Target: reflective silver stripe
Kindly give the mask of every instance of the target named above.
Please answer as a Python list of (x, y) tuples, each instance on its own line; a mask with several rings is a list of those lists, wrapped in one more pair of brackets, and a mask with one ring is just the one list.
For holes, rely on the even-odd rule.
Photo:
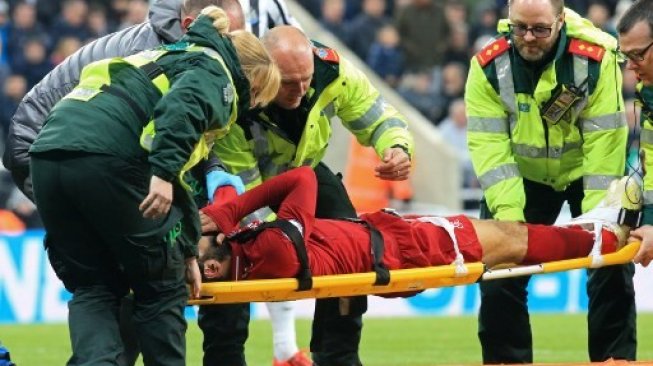
[(270, 160), (269, 160), (264, 163), (259, 162), (260, 172), (266, 177), (270, 177), (278, 175), (288, 170), (288, 165), (287, 163), (279, 165), (280, 164), (276, 164)]
[(81, 87), (78, 87), (74, 89), (65, 97), (70, 98), (88, 98), (100, 92), (99, 91), (98, 89), (93, 89)]
[(381, 137), (385, 131), (389, 129), (398, 127), (400, 128), (407, 129), (407, 124), (403, 121), (397, 118), (391, 118), (384, 121), (377, 126), (371, 138), (370, 142), (372, 146), (375, 146), (377, 142)]
[(247, 185), (256, 180), (260, 178), (260, 172), (258, 168), (259, 167), (255, 167), (237, 173), (237, 174), (242, 180), (244, 185)]
[[(578, 55), (574, 55), (573, 60), (574, 76), (574, 80), (575, 86), (579, 86), (585, 81), (588, 76), (589, 69), (588, 68), (588, 61), (587, 57), (580, 56)], [(585, 85), (586, 89), (589, 85)]]
[(582, 146), (582, 142), (578, 141), (580, 142), (570, 142), (565, 144), (563, 148), (563, 154), (569, 151), (581, 148)]
[(250, 130), (254, 143), (254, 152), (255, 156), (259, 157), (264, 156), (268, 153), (269, 149), (269, 143), (266, 136), (265, 131), (260, 125), (256, 123), (252, 123), (250, 126)]
[(626, 125), (626, 118), (624, 112), (615, 112), (617, 113), (606, 114), (606, 115), (584, 119), (581, 120), (583, 132), (595, 132), (616, 129), (620, 128)]
[(268, 207), (264, 207), (257, 210), (244, 218), (242, 221), (245, 225), (248, 225), (253, 223), (257, 221), (259, 222), (263, 222), (269, 216), (275, 212)]
[[(588, 78), (589, 74), (588, 61), (587, 57), (580, 56), (575, 54), (573, 58), (574, 78), (574, 82), (575, 86), (579, 86)], [(574, 110), (574, 116), (578, 116), (587, 103), (588, 101), (587, 95), (588, 97), (589, 87), (588, 82), (584, 87), (584, 98), (573, 106)]]
[(653, 190), (645, 190), (643, 193), (643, 198), (644, 204), (653, 204)]
[(382, 116), (384, 108), (385, 100), (379, 95), (372, 105), (362, 116), (357, 119), (347, 122), (352, 130), (361, 130), (369, 127)]
[(496, 72), (498, 80), (500, 97), (505, 106), (508, 110), (509, 114), (515, 114), (517, 109), (516, 106), (516, 101), (514, 89), (513, 76), (511, 68), (511, 64), (508, 51), (508, 53), (501, 54), (495, 61)]
[(322, 112), (325, 114), (328, 119), (332, 119), (336, 114), (335, 107), (333, 102), (331, 102), (324, 108)]
[(507, 133), (509, 132), (506, 118), (497, 118), (483, 117), (471, 116), (467, 118), (468, 122), (467, 127), (468, 132), (477, 132), (500, 133)]
[(532, 145), (512, 143), (511, 146), (513, 153), (520, 156), (532, 158), (547, 158), (547, 147), (537, 147)]
[(541, 158), (560, 159), (564, 153), (579, 148), (583, 145), (579, 142), (570, 142), (561, 147), (541, 147), (526, 144), (522, 144), (512, 143), (511, 147), (514, 154), (524, 157), (533, 158)]
[(521, 177), (518, 167), (516, 163), (511, 163), (509, 164), (505, 164), (491, 170), (485, 173), (479, 177), (479, 181), (483, 190), (486, 190), (492, 186), (502, 181), (512, 178), (517, 177)]
[(607, 190), (611, 182), (616, 179), (620, 179), (620, 176), (604, 175), (587, 175), (583, 177), (584, 189), (587, 190)]
[(646, 129), (642, 129), (640, 133), (640, 143), (651, 144), (653, 144), (653, 131)]
[(201, 47), (201, 51), (210, 57), (216, 59), (222, 60), (222, 58), (220, 54), (216, 51), (210, 48), (205, 47)]

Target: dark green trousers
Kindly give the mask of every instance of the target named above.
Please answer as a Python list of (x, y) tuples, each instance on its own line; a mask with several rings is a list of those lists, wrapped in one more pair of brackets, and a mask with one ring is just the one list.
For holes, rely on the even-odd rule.
[[(598, 362), (610, 358), (634, 360), (636, 356), (636, 332), (634, 291), (632, 278), (634, 274), (634, 265), (612, 266), (588, 271), (587, 291), (589, 299), (588, 312), (589, 356), (591, 361)], [(481, 300), (478, 335), (482, 346), (483, 362), (487, 364), (512, 363), (533, 363), (532, 337), (527, 304), (527, 286), (531, 276), (480, 282)], [(525, 180), (526, 203), (525, 212), (526, 222), (552, 225), (557, 218), (564, 201), (568, 201), (573, 217), (580, 215), (583, 196), (582, 180), (575, 181), (565, 192), (556, 192), (548, 186)], [(481, 218), (492, 218), (484, 201), (481, 210)]]
[(123, 351), (119, 328), (119, 308), (121, 300), (131, 287), (134, 294), (133, 321), (145, 364), (158, 365), (185, 365), (185, 336), (186, 324), (183, 313), (188, 294), (184, 281), (184, 259), (179, 245), (168, 235), (182, 219), (181, 209), (174, 204), (167, 218), (155, 220), (145, 219), (137, 208), (149, 190), (150, 173), (147, 162), (128, 162), (112, 156), (77, 153), (50, 152), (32, 156), (32, 172), (36, 202), (46, 229), (46, 246), (51, 264), (55, 272), (73, 296), (69, 304), (69, 327), (73, 353), (68, 365), (118, 365)]
[[(364, 296), (350, 299), (350, 312), (344, 316), (340, 314), (340, 299), (327, 299), (317, 300), (312, 330), (311, 347), (313, 359), (318, 366), (355, 366), (360, 365), (358, 350), (362, 328), (362, 315), (367, 307), (367, 300)], [(227, 305), (200, 306), (198, 323), (203, 332), (204, 365), (245, 366), (244, 345), (248, 335), (249, 304), (231, 304)], [(316, 216), (322, 218), (355, 217), (356, 213), (339, 176), (335, 175), (325, 164), (321, 163), (315, 168), (318, 184), (318, 192)]]

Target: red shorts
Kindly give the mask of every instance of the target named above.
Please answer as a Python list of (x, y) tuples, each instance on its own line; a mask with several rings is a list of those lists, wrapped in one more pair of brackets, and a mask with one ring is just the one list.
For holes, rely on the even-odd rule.
[[(429, 222), (424, 222), (416, 220), (420, 216), (413, 216), (408, 220), (389, 214), (381, 212), (362, 215), (361, 218), (370, 223), (383, 233), (385, 244), (384, 262), (391, 268), (415, 268), (451, 264), (456, 257), (453, 241), (448, 233), (444, 228)], [(482, 248), (471, 221), (462, 215), (443, 218), (453, 224), (454, 232), (459, 248), (466, 262), (479, 262), (482, 257)]]

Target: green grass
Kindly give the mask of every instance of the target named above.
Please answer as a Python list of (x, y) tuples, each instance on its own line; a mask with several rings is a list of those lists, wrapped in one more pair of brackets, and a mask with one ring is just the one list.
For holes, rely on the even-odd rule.
[[(361, 347), (361, 356), (366, 366), (421, 366), (443, 364), (480, 364), (480, 348), (476, 336), (476, 317), (422, 317), (420, 318), (366, 319)], [(11, 351), (13, 360), (21, 366), (36, 365), (64, 365), (70, 352), (67, 327), (63, 324), (48, 325), (0, 325), (0, 339)], [(584, 315), (534, 315), (532, 319), (535, 347), (535, 362), (578, 362), (587, 361), (586, 344), (586, 321)], [(272, 355), (271, 346), (271, 329), (268, 320), (252, 321), (250, 328), (250, 338), (247, 344), (247, 359), (251, 366), (271, 366)], [(638, 318), (638, 359), (643, 360), (653, 360), (653, 314), (640, 314)], [(188, 365), (201, 365), (201, 333), (195, 323), (190, 323), (188, 335)], [(310, 334), (310, 321), (300, 319), (297, 324), (297, 334), (300, 347), (307, 348)]]

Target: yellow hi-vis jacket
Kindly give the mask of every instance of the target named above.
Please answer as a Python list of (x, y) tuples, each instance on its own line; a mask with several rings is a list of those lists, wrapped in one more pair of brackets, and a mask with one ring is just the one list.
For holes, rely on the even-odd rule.
[[(574, 181), (582, 178), (584, 187), (583, 212), (593, 208), (603, 197), (610, 182), (624, 174), (627, 133), (621, 90), (622, 80), (615, 53), (616, 40), (566, 8), (566, 17), (554, 59), (542, 69), (539, 76), (527, 67), (512, 45), (506, 20), (499, 23), (500, 36), (473, 58), (466, 86), (465, 98), (468, 121), (468, 143), (474, 167), (493, 217), (500, 220), (524, 221), (525, 196), (523, 178), (550, 186), (557, 191), (562, 191)], [(562, 85), (584, 86), (582, 98), (555, 124), (543, 121), (540, 111)]]
[(641, 82), (637, 86), (637, 102), (641, 107), (640, 124), (641, 128), (639, 145), (641, 156), (643, 156), (643, 167), (644, 171), (643, 186), (643, 224), (653, 224), (653, 86), (645, 85)]
[(310, 89), (304, 98), (309, 106), (306, 123), (297, 146), (279, 126), (285, 121), (275, 119), (269, 111), (274, 107), (270, 106), (260, 113), (238, 121), (226, 136), (215, 143), (213, 150), (227, 172), (240, 176), (247, 190), (276, 175), (293, 168), (303, 166), (316, 166), (324, 157), (331, 133), (331, 118), (338, 117), (346, 128), (351, 131), (361, 144), (374, 147), (378, 155), (382, 156), (384, 150), (396, 145), (400, 146), (412, 155), (413, 141), (404, 117), (388, 104), (363, 73), (347, 61), (339, 57), (334, 50), (317, 45), (314, 49), (314, 62), (315, 70)]

